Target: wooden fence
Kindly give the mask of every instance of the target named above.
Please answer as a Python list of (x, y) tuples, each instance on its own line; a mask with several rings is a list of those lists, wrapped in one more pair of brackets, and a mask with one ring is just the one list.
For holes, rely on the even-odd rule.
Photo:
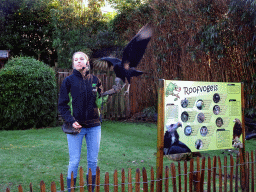
[[(158, 179), (158, 175), (159, 169), (156, 173), (152, 167), (148, 173), (145, 168), (136, 170), (135, 179), (132, 175), (131, 169), (128, 169), (128, 176), (123, 168), (121, 172), (121, 182), (118, 182), (118, 173), (115, 169), (113, 176), (113, 183), (108, 182), (110, 177), (108, 172), (106, 172), (103, 179), (101, 179), (101, 175), (99, 167), (97, 167), (96, 176), (96, 183), (95, 192), (104, 191), (106, 192), (111, 191), (118, 192), (116, 191), (141, 192), (139, 191), (148, 192), (148, 191), (152, 192), (156, 191), (160, 192), (161, 187), (166, 192), (171, 191), (176, 192), (187, 191), (191, 192), (194, 191), (198, 192), (211, 191), (215, 192), (217, 190), (221, 192), (231, 191), (248, 191), (253, 192), (255, 187), (255, 166), (256, 152), (251, 151), (250, 153), (246, 152), (244, 156), (238, 154), (235, 158), (230, 154), (230, 158), (224, 157), (224, 162), (218, 157), (214, 156), (213, 159), (204, 157), (200, 158), (192, 159), (188, 162), (186, 161), (182, 162), (172, 163), (168, 166), (165, 167), (162, 179)], [(77, 186), (73, 188), (73, 179), (71, 183), (71, 192), (76, 188), (76, 191), (84, 192), (86, 187), (84, 179), (84, 172), (82, 167), (79, 168), (79, 177), (77, 180)], [(51, 189), (46, 190), (45, 183), (41, 180), (40, 185), (41, 192), (49, 191), (53, 192), (57, 191), (55, 182), (51, 182)], [(61, 173), (60, 178), (60, 191), (68, 191), (64, 183), (63, 176)], [(91, 172), (89, 169), (89, 178), (88, 191), (91, 192)], [(22, 186), (18, 185), (18, 192), (23, 192)], [(32, 192), (33, 190), (32, 184), (30, 182), (30, 191)], [(11, 192), (8, 187), (5, 192)], [(100, 182), (104, 179), (104, 183)], [(228, 164), (228, 160), (231, 162)]]
[[(130, 108), (130, 98), (128, 95), (124, 95), (124, 91), (126, 90), (126, 86), (122, 91), (111, 96), (108, 100), (108, 101), (104, 107), (102, 112), (103, 116), (103, 118), (110, 119), (121, 119), (130, 116), (131, 111)], [(114, 72), (110, 71), (99, 71), (95, 70), (91, 72), (95, 75), (102, 81), (104, 91), (111, 89), (114, 84), (115, 76)], [(56, 76), (57, 76), (58, 94), (62, 82), (67, 76), (71, 75), (73, 70), (71, 69), (59, 69), (58, 68)]]

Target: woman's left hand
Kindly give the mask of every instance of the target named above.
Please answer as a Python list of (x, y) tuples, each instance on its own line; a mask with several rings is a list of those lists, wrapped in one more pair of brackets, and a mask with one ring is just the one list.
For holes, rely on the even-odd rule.
[(82, 127), (77, 121), (75, 122), (74, 122), (72, 126), (76, 129), (82, 128)]

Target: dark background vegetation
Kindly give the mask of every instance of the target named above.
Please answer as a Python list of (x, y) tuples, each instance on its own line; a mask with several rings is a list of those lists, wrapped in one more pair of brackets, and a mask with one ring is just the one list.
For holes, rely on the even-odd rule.
[[(80, 50), (89, 54), (93, 60), (103, 56), (115, 55), (120, 56), (122, 48), (138, 31), (142, 26), (151, 21), (155, 28), (155, 34), (138, 68), (146, 72), (141, 78), (145, 79), (143, 86), (137, 86), (131, 87), (131, 94), (136, 95), (137, 108), (137, 113), (148, 107), (157, 106), (157, 95), (158, 79), (170, 79), (196, 81), (229, 82), (244, 82), (246, 115), (255, 119), (256, 107), (256, 60), (256, 6), (253, 0), (150, 0), (141, 2), (140, 0), (107, 0), (117, 9), (116, 13), (101, 14), (100, 7), (104, 5), (104, 0), (89, 0), (89, 6), (85, 8), (79, 0), (1, 0), (0, 13), (0, 50), (10, 50), (11, 56), (30, 56), (45, 63), (51, 67), (60, 68), (71, 68), (71, 57), (74, 52)], [(132, 83), (137, 83), (134, 78)]]

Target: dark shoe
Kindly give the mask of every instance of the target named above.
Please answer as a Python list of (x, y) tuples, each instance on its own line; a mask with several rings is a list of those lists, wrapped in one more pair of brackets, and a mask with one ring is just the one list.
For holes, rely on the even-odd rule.
[[(96, 179), (96, 175), (92, 175), (92, 192), (94, 192), (95, 185)], [(86, 175), (87, 185), (87, 189), (88, 187), (88, 175)]]
[[(67, 186), (68, 192), (71, 192), (71, 179), (68, 179), (67, 177)], [(76, 185), (76, 178), (74, 178), (74, 188)]]

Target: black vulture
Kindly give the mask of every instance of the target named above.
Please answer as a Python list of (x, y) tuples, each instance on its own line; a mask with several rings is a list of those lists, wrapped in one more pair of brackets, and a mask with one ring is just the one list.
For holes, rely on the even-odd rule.
[[(112, 57), (103, 57), (99, 60), (102, 61), (106, 61), (109, 68), (112, 66), (114, 67), (114, 71), (116, 75), (116, 80), (115, 80), (117, 85), (121, 83), (120, 81), (121, 79), (124, 83), (123, 88), (125, 85), (125, 79), (127, 79), (129, 85), (128, 86), (126, 93), (129, 93), (130, 83), (130, 78), (134, 76), (138, 76), (143, 74), (143, 72), (135, 69), (138, 65), (144, 54), (147, 46), (153, 34), (153, 30), (152, 26), (149, 22), (148, 24), (141, 28), (140, 30), (132, 39), (126, 46), (123, 51), (123, 53), (122, 60)], [(101, 61), (102, 65), (104, 64)]]
[(185, 145), (185, 144), (180, 141), (179, 140), (179, 136), (177, 132), (178, 127), (180, 127), (182, 126), (181, 122), (177, 122), (179, 123), (168, 125), (167, 128), (168, 129), (165, 133), (164, 138), (164, 155), (167, 155), (181, 153), (187, 153), (192, 151)]

